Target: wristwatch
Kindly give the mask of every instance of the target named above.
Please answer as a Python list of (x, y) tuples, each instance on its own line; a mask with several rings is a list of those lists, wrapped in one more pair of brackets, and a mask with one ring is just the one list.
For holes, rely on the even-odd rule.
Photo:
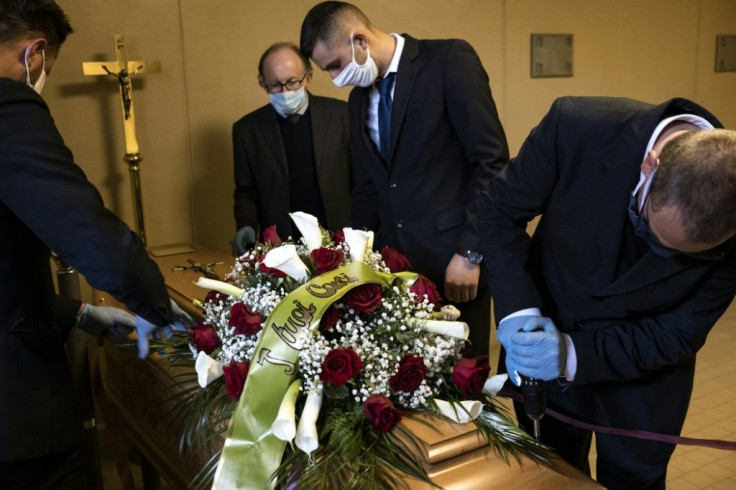
[(483, 255), (477, 252), (469, 250), (465, 250), (464, 252), (459, 252), (459, 254), (467, 259), (471, 264), (476, 265), (480, 264), (483, 259)]

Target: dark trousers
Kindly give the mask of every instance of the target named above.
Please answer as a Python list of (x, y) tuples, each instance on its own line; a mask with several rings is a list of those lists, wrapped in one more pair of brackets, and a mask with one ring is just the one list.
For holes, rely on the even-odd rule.
[[(608, 489), (616, 490), (651, 489), (665, 489), (667, 466), (672, 453), (676, 449), (674, 445), (623, 436), (596, 433), (596, 480)], [(591, 431), (581, 429), (557, 420), (546, 414), (540, 421), (540, 441), (555, 449), (562, 459), (589, 475), (590, 471), (588, 458), (592, 439)], [(547, 394), (549, 407), (578, 419), (574, 414), (577, 410), (570, 406), (565, 406), (568, 399), (555, 381), (547, 383)], [(525, 415), (522, 403), (514, 402), (514, 407), (520, 426), (533, 435), (532, 421)]]
[(0, 462), (0, 489), (9, 490), (88, 490), (83, 463), (81, 447), (71, 451), (11, 462)]

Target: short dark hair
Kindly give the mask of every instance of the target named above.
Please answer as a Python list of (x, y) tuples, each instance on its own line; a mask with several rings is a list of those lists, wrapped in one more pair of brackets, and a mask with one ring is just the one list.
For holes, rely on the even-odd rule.
[(665, 145), (660, 154), (660, 162), (651, 185), (650, 195), (652, 209), (656, 211), (662, 207), (673, 206), (677, 208), (689, 240), (695, 243), (716, 243), (736, 233), (736, 132), (722, 129), (689, 131), (674, 138)]
[(265, 62), (269, 55), (282, 49), (290, 49), (297, 55), (302, 62), (305, 71), (305, 75), (311, 72), (312, 70), (311, 64), (308, 58), (303, 56), (298, 47), (293, 42), (277, 42), (268, 47), (259, 60), (258, 69), (259, 78), (263, 79), (263, 69)]
[(360, 9), (349, 3), (337, 1), (327, 1), (316, 5), (308, 12), (302, 24), (300, 38), (300, 48), (304, 57), (311, 58), (315, 46), (319, 40), (332, 47), (334, 41), (341, 37), (345, 37), (344, 41), (348, 43), (347, 36), (344, 32), (345, 28), (345, 21), (349, 19), (357, 21), (368, 27), (372, 26), (369, 20)]
[(57, 51), (73, 30), (66, 15), (58, 4), (53, 0), (0, 0), (0, 44), (6, 43), (30, 37), (34, 33), (38, 33), (45, 38), (51, 50)]

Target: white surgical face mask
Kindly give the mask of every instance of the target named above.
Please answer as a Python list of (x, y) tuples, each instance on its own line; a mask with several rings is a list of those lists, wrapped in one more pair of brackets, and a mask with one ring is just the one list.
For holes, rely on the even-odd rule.
[(344, 67), (338, 76), (333, 79), (333, 83), (338, 87), (343, 87), (347, 85), (351, 85), (361, 87), (367, 87), (373, 84), (378, 76), (378, 68), (376, 62), (370, 55), (370, 51), (366, 47), (367, 55), (366, 62), (362, 65), (358, 65), (355, 60), (355, 50), (353, 40), (353, 36), (351, 36), (352, 61)]
[(279, 115), (283, 117), (298, 113), (307, 101), (306, 91), (303, 87), (296, 90), (274, 93), (269, 93), (269, 101)]
[(38, 79), (35, 83), (31, 83), (30, 75), (30, 71), (28, 61), (30, 46), (25, 50), (24, 59), (26, 71), (26, 84), (39, 94), (41, 94), (41, 92), (45, 83), (46, 74), (45, 67), (45, 50), (41, 50), (43, 63), (42, 67), (41, 74)]

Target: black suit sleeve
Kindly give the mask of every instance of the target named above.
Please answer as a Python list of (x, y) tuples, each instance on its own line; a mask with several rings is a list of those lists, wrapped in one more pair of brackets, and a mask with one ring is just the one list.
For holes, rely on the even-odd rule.
[(55, 313), (56, 323), (65, 341), (68, 337), (72, 328), (75, 326), (78, 314), (82, 304), (81, 301), (61, 295), (57, 295), (55, 298)]
[(523, 309), (542, 306), (541, 296), (529, 271), (530, 237), (526, 231), (526, 225), (536, 216), (542, 214), (557, 182), (556, 139), (559, 109), (559, 99), (541, 122), (530, 134), (522, 146), (517, 157), (510, 162), (491, 183), (489, 188), (480, 194), (479, 205), (479, 228), (482, 236), (484, 260), (487, 270), (497, 321), (512, 313)]
[(447, 55), (447, 61), (444, 71), (446, 104), (451, 122), (464, 149), (466, 158), (474, 167), (467, 209), (468, 219), (456, 241), (456, 249), (480, 251), (481, 247), (478, 220), (477, 201), (481, 193), (488, 188), (492, 180), (510, 159), (506, 138), (490, 90), (488, 77), (477, 54), (470, 44), (464, 41), (456, 41)]
[(64, 144), (42, 99), (24, 89), (13, 102), (2, 104), (0, 111), (0, 125), (12, 129), (2, 141), (3, 168), (0, 178), (0, 193), (3, 197), (3, 203), (47, 246), (86, 277), (92, 287), (108, 292), (131, 310), (158, 326), (171, 322), (170, 303), (163, 279), (156, 265), (148, 256), (139, 237), (124, 223), (104, 206), (100, 195), (73, 160), (72, 154)]
[(736, 293), (736, 249), (731, 251), (712, 271), (704, 280), (690, 290), (682, 301), (665, 310), (655, 311), (635, 319), (605, 319), (586, 323), (587, 328), (569, 333), (574, 345), (577, 359), (577, 368), (574, 383), (580, 384), (613, 380), (624, 381), (638, 378), (660, 369), (678, 364), (683, 359), (692, 358), (705, 343), (708, 333), (730, 305)]

